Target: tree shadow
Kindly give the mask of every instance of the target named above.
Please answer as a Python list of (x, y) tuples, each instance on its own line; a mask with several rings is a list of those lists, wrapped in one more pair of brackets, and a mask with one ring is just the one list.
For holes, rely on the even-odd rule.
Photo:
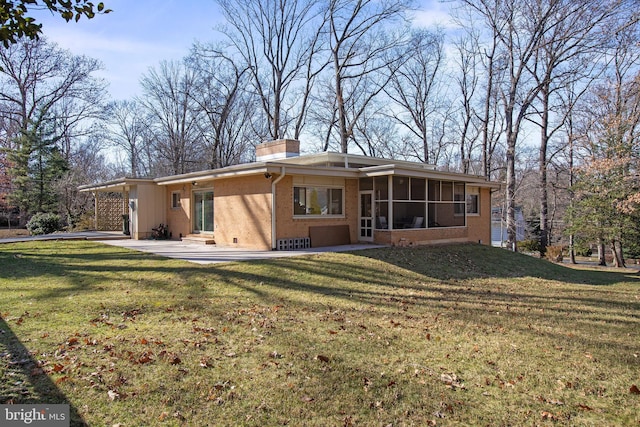
[(413, 247), (395, 248), (391, 251), (387, 250), (371, 249), (357, 252), (356, 254), (396, 265), (437, 280), (463, 280), (477, 278), (516, 278), (529, 277), (561, 281), (567, 283), (604, 286), (625, 282), (640, 282), (640, 274), (631, 270), (627, 272), (574, 269), (568, 266), (498, 248), (469, 243), (468, 244), (445, 245), (426, 247)]
[(0, 404), (68, 404), (70, 411), (70, 426), (88, 426), (75, 407), (39, 366), (38, 362), (34, 359), (31, 353), (14, 333), (4, 319), (0, 316), (0, 361), (4, 379), (0, 385)]

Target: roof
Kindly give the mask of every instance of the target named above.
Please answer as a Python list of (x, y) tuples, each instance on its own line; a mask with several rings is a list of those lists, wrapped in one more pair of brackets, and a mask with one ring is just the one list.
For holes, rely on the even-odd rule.
[(413, 176), (426, 178), (462, 181), (483, 187), (499, 188), (500, 184), (489, 180), (482, 176), (450, 172), (439, 171), (432, 165), (408, 161), (386, 159), (359, 155), (328, 152), (305, 155), (268, 161), (247, 163), (214, 169), (149, 179), (122, 178), (98, 184), (79, 186), (80, 191), (112, 191), (132, 185), (141, 184), (148, 184), (167, 185), (189, 183), (249, 175), (266, 174), (305, 175), (341, 177), (355, 179), (365, 177), (371, 177), (387, 175)]

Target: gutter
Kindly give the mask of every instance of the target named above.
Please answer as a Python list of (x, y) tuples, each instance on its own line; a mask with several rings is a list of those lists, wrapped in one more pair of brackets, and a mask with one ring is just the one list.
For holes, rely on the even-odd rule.
[(285, 177), (286, 173), (285, 167), (282, 165), (280, 176), (272, 181), (271, 185), (272, 201), (271, 224), (271, 242), (272, 250), (277, 250), (276, 233), (276, 185)]

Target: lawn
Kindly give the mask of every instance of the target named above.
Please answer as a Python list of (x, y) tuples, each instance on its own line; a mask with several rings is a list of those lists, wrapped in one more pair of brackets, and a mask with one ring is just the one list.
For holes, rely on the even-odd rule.
[(571, 269), (520, 254), (477, 245), (385, 249), (203, 266), (84, 241), (68, 242), (40, 242), (0, 245), (0, 403), (70, 403), (75, 425), (108, 426), (168, 425), (273, 426), (361, 426), (640, 425), (640, 275), (633, 271), (592, 271)]

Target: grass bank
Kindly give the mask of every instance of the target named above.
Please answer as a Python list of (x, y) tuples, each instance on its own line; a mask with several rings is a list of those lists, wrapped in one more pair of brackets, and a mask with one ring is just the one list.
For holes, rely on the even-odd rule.
[(639, 425), (640, 375), (640, 276), (627, 272), (575, 270), (507, 251), (474, 245), (366, 250), (350, 254), (335, 254), (202, 266), (89, 242), (34, 242), (0, 246), (0, 403), (69, 402), (76, 424), (111, 425), (383, 426), (468, 425)]

